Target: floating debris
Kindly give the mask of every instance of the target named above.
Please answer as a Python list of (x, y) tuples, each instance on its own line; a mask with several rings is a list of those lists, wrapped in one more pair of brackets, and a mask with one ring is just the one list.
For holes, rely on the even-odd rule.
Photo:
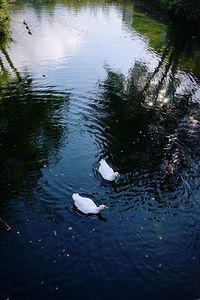
[(161, 236), (159, 236), (159, 239), (162, 240), (164, 238)]
[(11, 229), (11, 227), (6, 223), (8, 222), (6, 222), (0, 218), (0, 227), (5, 230), (8, 231), (12, 230)]
[(158, 267), (160, 268), (162, 265), (163, 264), (159, 264)]
[(17, 234), (20, 234), (20, 231), (17, 231)]
[(68, 230), (72, 230), (72, 227), (68, 227)]
[(57, 237), (57, 232), (55, 231), (53, 231), (55, 237)]

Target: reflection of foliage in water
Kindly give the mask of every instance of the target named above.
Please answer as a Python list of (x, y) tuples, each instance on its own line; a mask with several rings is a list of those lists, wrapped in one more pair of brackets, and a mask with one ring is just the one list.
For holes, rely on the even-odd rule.
[(149, 43), (150, 47), (154, 48), (155, 50), (160, 52), (162, 50), (166, 43), (166, 39), (167, 27), (166, 25), (142, 13), (136, 12), (134, 12), (133, 16), (132, 27), (137, 31), (143, 35), (147, 36), (149, 39)]
[[(195, 116), (200, 119), (200, 109), (198, 104), (192, 102), (191, 98), (194, 92), (198, 87), (196, 86), (191, 89), (185, 89), (178, 92), (182, 82), (177, 81), (178, 73), (175, 72), (171, 73), (170, 68), (165, 72), (166, 65), (160, 65), (159, 71), (151, 73), (144, 64), (136, 63), (130, 71), (128, 78), (119, 72), (107, 68), (107, 77), (100, 87), (101, 91), (97, 111), (97, 119), (101, 127), (104, 128), (104, 133), (107, 143), (103, 150), (105, 156), (113, 157), (114, 164), (118, 166), (120, 171), (126, 174), (129, 184), (138, 180), (145, 185), (150, 185), (155, 194), (166, 194), (166, 199), (173, 199), (180, 188), (180, 196), (185, 192), (184, 184), (193, 185), (193, 179), (199, 176), (197, 165), (199, 165), (199, 146), (200, 130), (199, 126), (193, 127), (187, 123), (187, 117), (195, 112)], [(166, 160), (171, 162), (175, 170), (175, 174), (171, 178), (165, 175), (164, 168), (164, 164)]]
[[(174, 48), (174, 54), (180, 42), (183, 47), (179, 56), (179, 63), (180, 69), (187, 71), (193, 70), (195, 76), (200, 77), (199, 70), (200, 70), (198, 50), (199, 48), (199, 43), (195, 44), (191, 34), (188, 30), (187, 24), (180, 23), (180, 26), (173, 25), (169, 25), (154, 17), (150, 14), (148, 15), (135, 8), (139, 5), (137, 0), (136, 4), (130, 1), (123, 2), (119, 1), (113, 3), (121, 8), (123, 13), (121, 18), (135, 31), (136, 31), (147, 38), (149, 46), (161, 54), (167, 48)], [(34, 9), (36, 9), (38, 13), (44, 8), (51, 13), (53, 13), (57, 5), (62, 5), (77, 11), (88, 7), (95, 11), (95, 8), (101, 6), (106, 8), (106, 1), (104, 0), (99, 1), (95, 0), (83, 0), (79, 1), (59, 0), (60, 1), (52, 0), (47, 0), (43, 1), (32, 1), (31, 4)], [(14, 5), (21, 7), (27, 4), (27, 1), (19, 0)], [(144, 7), (148, 4), (142, 2)], [(141, 1), (139, 1), (140, 5)]]
[(58, 151), (62, 143), (64, 136), (63, 126), (60, 122), (62, 108), (65, 104), (69, 97), (68, 93), (61, 93), (57, 92), (51, 88), (47, 88), (44, 90), (34, 91), (30, 85), (27, 85), (26, 80), (19, 81), (19, 78), (11, 78), (8, 73), (3, 73), (0, 78), (4, 78), (0, 91), (0, 128), (1, 132), (0, 141), (0, 178), (1, 192), (7, 193), (12, 191), (12, 186), (16, 190), (21, 190), (21, 185), (29, 183), (32, 185), (41, 175), (41, 168), (51, 159), (56, 159)]
[(157, 0), (164, 8), (172, 12), (173, 14), (182, 16), (183, 17), (187, 20), (192, 20), (198, 23), (199, 23), (200, 13), (200, 5), (198, 0), (194, 0), (190, 1), (186, 0)]
[[(127, 1), (123, 8), (124, 20), (126, 23), (126, 14), (132, 14), (131, 22), (127, 21), (129, 25), (133, 30), (146, 37), (148, 42), (149, 46), (159, 53), (165, 52), (165, 60), (170, 56), (171, 49), (173, 49), (173, 55), (178, 56), (178, 60), (179, 68), (185, 71), (192, 71), (197, 78), (200, 78), (200, 72), (199, 74), (200, 67), (199, 50), (200, 46), (199, 41), (194, 39), (194, 33), (190, 27), (186, 24), (180, 21), (173, 25), (170, 25), (161, 21), (161, 20), (149, 14), (143, 12), (137, 9)], [(145, 9), (145, 3), (144, 6)]]
[[(80, 1), (74, 0), (73, 1), (67, 0), (45, 0), (41, 2), (39, 1), (32, 1), (31, 5), (36, 9), (39, 10), (43, 8), (45, 5), (46, 10), (47, 10), (52, 13), (57, 5), (61, 5), (78, 10), (85, 7), (98, 7), (104, 5), (106, 5), (107, 1), (105, 0), (97, 1), (99, 0), (78, 0)], [(15, 4), (16, 6), (20, 6), (19, 7), (27, 4), (27, 1), (19, 0)]]

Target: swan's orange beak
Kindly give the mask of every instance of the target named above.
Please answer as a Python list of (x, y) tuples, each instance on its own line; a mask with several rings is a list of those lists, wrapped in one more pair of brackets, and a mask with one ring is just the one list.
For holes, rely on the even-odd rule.
[(104, 205), (107, 210), (108, 208), (108, 206)]

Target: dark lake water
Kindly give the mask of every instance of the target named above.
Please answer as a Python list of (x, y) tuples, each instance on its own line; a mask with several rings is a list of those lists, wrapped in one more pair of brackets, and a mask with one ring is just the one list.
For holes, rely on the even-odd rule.
[[(194, 300), (200, 298), (200, 127), (198, 122), (192, 124), (188, 122), (189, 115), (200, 121), (200, 44), (196, 31), (190, 31), (188, 25), (165, 18), (158, 10), (141, 2), (115, 1), (15, 1), (10, 5), (11, 23), (11, 39), (0, 46), (0, 217), (12, 227), (10, 233), (0, 228), (0, 300), (45, 300), (110, 299)], [(90, 197), (99, 205), (103, 203), (109, 206), (109, 210), (103, 211), (100, 217), (82, 215), (74, 209), (71, 196), (74, 192)], [(107, 183), (101, 179), (97, 170), (99, 160), (104, 157), (121, 175), (115, 183)], [(173, 165), (174, 173), (169, 175), (165, 170), (166, 160)]]

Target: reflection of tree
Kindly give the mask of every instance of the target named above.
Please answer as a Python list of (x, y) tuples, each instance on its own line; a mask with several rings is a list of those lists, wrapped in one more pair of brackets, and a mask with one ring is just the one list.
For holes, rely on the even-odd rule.
[[(113, 157), (113, 161), (123, 173), (131, 174), (129, 180), (135, 180), (135, 174), (139, 175), (146, 172), (146, 177), (142, 179), (152, 183), (155, 187), (155, 177), (163, 178), (165, 171), (160, 172), (165, 160), (170, 160), (173, 164), (175, 168), (175, 173), (172, 182), (167, 179), (162, 183), (158, 180), (156, 189), (169, 192), (166, 188), (170, 183), (170, 192), (174, 198), (174, 189), (178, 188), (177, 183), (182, 188), (183, 182), (179, 174), (186, 172), (190, 172), (190, 168), (199, 157), (197, 150), (200, 144), (196, 142), (196, 136), (190, 137), (190, 128), (187, 122), (187, 117), (193, 110), (196, 106), (192, 104), (191, 97), (193, 90), (179, 95), (177, 89), (177, 79), (179, 75), (175, 66), (175, 61), (161, 63), (158, 71), (154, 73), (149, 72), (145, 64), (137, 62), (130, 71), (127, 79), (120, 73), (107, 68), (107, 77), (101, 86), (101, 93), (96, 115), (99, 124), (104, 130), (103, 132), (104, 138), (107, 142), (103, 149), (105, 156)], [(195, 134), (199, 135), (198, 127)], [(191, 158), (189, 154), (192, 149)]]
[[(31, 3), (33, 8), (34, 8), (39, 11), (45, 7), (49, 12), (53, 12), (54, 10), (57, 5), (62, 5), (71, 8), (71, 7), (78, 10), (85, 7), (95, 7), (99, 6), (106, 5), (106, 0), (100, 0), (102, 1), (94, 0), (81, 0), (77, 1), (63, 0), (46, 0), (41, 2), (39, 1), (34, 1)], [(20, 6), (18, 7), (23, 7), (27, 2), (23, 0), (19, 0), (15, 5)]]
[[(176, 62), (180, 69), (183, 70), (190, 71), (192, 68), (193, 73), (198, 77), (200, 76), (199, 69), (200, 71), (199, 64), (200, 60), (198, 59), (199, 55), (199, 41), (195, 40), (193, 36), (196, 36), (196, 29), (195, 31), (186, 24), (179, 20), (172, 26), (161, 21), (158, 13), (157, 17), (154, 15), (158, 8), (154, 7), (152, 3), (150, 4), (142, 1), (136, 0), (134, 4), (127, 1), (124, 3), (123, 14), (123, 21), (128, 25), (136, 32), (145, 37), (148, 44), (154, 50), (160, 53), (163, 57), (169, 61), (171, 55), (175, 63), (175, 56), (178, 58)], [(126, 15), (130, 16), (127, 20)], [(132, 12), (132, 19), (131, 16), (131, 10)], [(130, 20), (132, 20), (130, 24)]]
[[(5, 46), (5, 45), (1, 46), (0, 45), (0, 49), (6, 60), (11, 69), (15, 74), (18, 80), (21, 81), (22, 81), (21, 75), (20, 74), (14, 65), (11, 59)], [(1, 63), (1, 69), (4, 73), (5, 74), (7, 72), (4, 66), (1, 58), (0, 57)]]
[(33, 184), (41, 175), (41, 169), (44, 164), (48, 164), (49, 159), (55, 159), (58, 150), (62, 143), (64, 132), (60, 120), (63, 106), (69, 98), (69, 94), (59, 93), (51, 89), (47, 89), (38, 91), (33, 91), (31, 86), (19, 84), (19, 80), (15, 78), (13, 79), (7, 77), (7, 82), (3, 82), (3, 88), (0, 89), (0, 128), (1, 132), (0, 139), (0, 177), (1, 195), (15, 190), (21, 190), (22, 185), (29, 183)]

